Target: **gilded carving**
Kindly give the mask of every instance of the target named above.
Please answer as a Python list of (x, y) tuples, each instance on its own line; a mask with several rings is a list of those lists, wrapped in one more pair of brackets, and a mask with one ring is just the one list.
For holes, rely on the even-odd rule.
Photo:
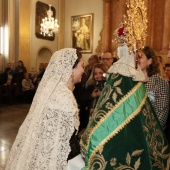
[(145, 45), (147, 33), (147, 10), (146, 8), (143, 0), (127, 0), (127, 5), (128, 11), (127, 9), (127, 14), (123, 16), (123, 22), (121, 25), (123, 33), (122, 34), (124, 35), (121, 40), (117, 33), (120, 28), (118, 29), (114, 32), (115, 40), (118, 44), (124, 42), (131, 46), (131, 48), (141, 48)]

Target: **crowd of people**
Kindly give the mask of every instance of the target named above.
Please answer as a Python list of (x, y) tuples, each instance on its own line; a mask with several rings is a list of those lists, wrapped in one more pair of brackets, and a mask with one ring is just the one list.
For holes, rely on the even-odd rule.
[[(11, 63), (7, 63), (7, 65), (2, 74), (1, 72), (0, 83), (1, 88), (0, 93), (0, 97), (4, 98), (2, 96), (7, 94), (11, 97), (13, 95), (21, 93), (23, 94), (23, 98), (22, 100), (26, 102), (31, 103), (37, 88), (42, 77), (48, 64), (49, 63), (40, 63), (39, 66), (39, 72), (35, 74), (32, 74), (27, 72), (27, 68), (24, 65), (23, 61), (19, 60), (18, 63), (18, 64), (15, 69), (13, 69)], [(2, 98), (1, 100), (3, 100)]]

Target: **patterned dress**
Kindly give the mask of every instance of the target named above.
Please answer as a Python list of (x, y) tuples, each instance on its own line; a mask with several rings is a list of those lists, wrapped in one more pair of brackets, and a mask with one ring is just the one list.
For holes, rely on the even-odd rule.
[(150, 100), (154, 108), (159, 120), (161, 125), (163, 129), (165, 129), (166, 123), (168, 117), (169, 105), (169, 94), (170, 96), (169, 90), (169, 86), (168, 81), (167, 81), (161, 77), (157, 74), (150, 77), (148, 82), (144, 84), (146, 88), (146, 93), (147, 91)]

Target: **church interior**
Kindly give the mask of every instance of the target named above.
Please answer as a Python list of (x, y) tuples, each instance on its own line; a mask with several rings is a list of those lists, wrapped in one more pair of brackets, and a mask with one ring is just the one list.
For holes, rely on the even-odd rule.
[[(38, 74), (40, 63), (48, 63), (53, 53), (58, 50), (64, 48), (70, 48), (81, 47), (83, 57), (86, 65), (91, 55), (95, 54), (100, 57), (103, 51), (110, 51), (115, 58), (118, 58), (116, 50), (118, 48), (114, 42), (114, 31), (119, 28), (127, 9), (126, 2), (129, 0), (48, 0), (31, 0), (27, 1), (23, 0), (0, 0), (0, 78), (8, 63), (11, 63), (12, 70), (16, 68), (19, 60), (21, 60), (26, 68), (28, 73), (32, 74)], [(143, 0), (146, 7), (146, 21), (141, 20), (139, 27), (140, 30), (146, 22), (147, 24), (147, 33), (145, 44), (154, 48), (158, 55), (162, 57), (162, 64), (170, 63), (170, 0)], [(19, 128), (29, 110), (30, 103), (25, 103), (14, 98), (11, 99), (8, 95), (0, 99), (0, 170), (4, 170), (6, 160), (12, 144)], [(41, 29), (42, 17), (44, 19), (51, 4), (52, 16), (59, 21), (58, 22), (59, 29), (51, 35), (46, 34), (45, 36), (41, 34)], [(88, 38), (88, 42), (85, 46), (77, 45), (74, 41), (74, 36), (78, 34), (78, 28), (83, 22), (84, 17), (89, 33)], [(23, 95), (18, 93), (18, 95)]]

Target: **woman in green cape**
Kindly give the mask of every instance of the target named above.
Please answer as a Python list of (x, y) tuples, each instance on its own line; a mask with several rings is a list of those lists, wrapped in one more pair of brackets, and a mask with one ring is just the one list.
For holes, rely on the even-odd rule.
[(118, 48), (118, 55), (120, 59), (115, 63), (111, 67), (108, 72), (110, 73), (104, 89), (99, 100), (87, 127), (82, 137), (80, 142), (82, 154), (85, 160), (85, 166), (83, 170), (125, 170), (170, 170), (170, 150), (169, 146), (154, 110), (148, 97), (143, 83), (144, 77), (140, 69), (135, 69), (134, 54), (129, 52), (129, 47), (125, 44)]

